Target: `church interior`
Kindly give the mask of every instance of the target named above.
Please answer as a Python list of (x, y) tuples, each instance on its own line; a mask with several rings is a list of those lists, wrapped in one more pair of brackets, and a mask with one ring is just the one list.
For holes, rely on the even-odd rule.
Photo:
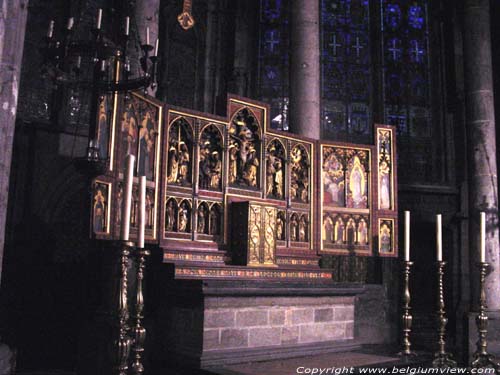
[(491, 368), (500, 373), (500, 260), (496, 120), (500, 113), (500, 41), (500, 2), (490, 0), (0, 0), (0, 374), (278, 374), (312, 373), (313, 368)]

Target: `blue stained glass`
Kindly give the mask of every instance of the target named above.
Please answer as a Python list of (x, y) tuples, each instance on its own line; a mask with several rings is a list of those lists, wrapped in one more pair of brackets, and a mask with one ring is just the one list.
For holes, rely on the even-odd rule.
[(400, 39), (396, 38), (391, 38), (387, 40), (387, 44), (386, 53), (388, 56), (389, 61), (391, 61), (395, 62), (400, 61), (402, 53), (402, 51), (401, 46), (400, 48), (401, 43)]
[(275, 21), (280, 18), (281, 13), (282, 9), (282, 0), (263, 0), (261, 4), (262, 8), (263, 17), (270, 21), (270, 22)]
[(369, 108), (363, 103), (353, 103), (350, 108), (349, 129), (353, 132), (359, 134), (368, 134), (370, 129), (369, 124)]
[(424, 25), (424, 21), (423, 10), (421, 6), (418, 5), (414, 5), (409, 7), (408, 16), (408, 22), (410, 26), (416, 29), (422, 29)]
[(425, 51), (422, 47), (424, 43), (417, 40), (410, 40), (410, 58), (412, 62), (416, 63), (420, 63), (424, 61), (424, 57)]
[(280, 38), (280, 34), (278, 30), (272, 29), (274, 30), (267, 30), (264, 35), (264, 42), (266, 50), (270, 52), (271, 53), (275, 53), (279, 52)]
[(385, 9), (384, 18), (384, 25), (392, 29), (395, 29), (399, 27), (401, 20), (401, 10), (399, 6), (400, 5), (390, 3), (386, 5)]

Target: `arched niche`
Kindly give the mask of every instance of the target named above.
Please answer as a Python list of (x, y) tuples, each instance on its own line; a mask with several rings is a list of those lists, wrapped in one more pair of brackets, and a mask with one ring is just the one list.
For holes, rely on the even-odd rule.
[(192, 184), (193, 143), (193, 130), (191, 126), (184, 118), (181, 117), (176, 119), (170, 124), (168, 134), (168, 146), (167, 169), (167, 183), (175, 185), (188, 186)]
[(219, 129), (214, 124), (209, 124), (202, 129), (200, 136), (199, 169), (199, 188), (201, 189), (221, 191), (222, 187), (223, 146), (223, 137)]
[(310, 157), (308, 152), (302, 144), (297, 144), (292, 149), (290, 155), (290, 186), (289, 193), (292, 201), (304, 203), (308, 203), (310, 199), (309, 195), (310, 177), (309, 173), (310, 161)]
[(252, 112), (248, 108), (244, 108), (235, 113), (230, 123), (228, 131), (228, 145), (229, 161), (228, 182), (230, 186), (246, 188), (257, 189), (261, 186), (260, 177), (261, 159), (260, 161), (262, 132), (261, 127)]
[(285, 174), (286, 156), (286, 152), (285, 147), (281, 141), (277, 139), (273, 139), (267, 146), (266, 151), (266, 197), (276, 199), (285, 199), (285, 184), (286, 178)]

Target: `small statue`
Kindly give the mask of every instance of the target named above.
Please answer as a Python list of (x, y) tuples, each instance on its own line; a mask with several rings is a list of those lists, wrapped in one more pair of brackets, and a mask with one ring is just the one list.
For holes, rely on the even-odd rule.
[(297, 241), (297, 227), (298, 225), (296, 216), (294, 216), (291, 221), (290, 226), (290, 237), (291, 241)]
[(247, 183), (250, 187), (256, 187), (257, 185), (257, 175), (259, 163), (259, 161), (256, 155), (256, 150), (252, 149), (250, 153), (249, 160), (248, 158), (247, 163), (245, 166), (245, 170), (243, 176), (243, 178)]
[(167, 178), (167, 182), (170, 183), (175, 183), (177, 182), (178, 174), (178, 168), (179, 166), (178, 161), (178, 157), (176, 148), (173, 146), (171, 146), (169, 152), (169, 164), (168, 162), (169, 169), (169, 173)]
[(214, 208), (211, 209), (209, 216), (210, 230), (210, 234), (213, 235), (218, 235), (219, 233), (219, 216), (216, 209)]
[(278, 240), (283, 240), (283, 236), (284, 222), (282, 215), (280, 214), (282, 213), (278, 214), (276, 224), (276, 236)]
[(198, 233), (205, 233), (206, 224), (205, 217), (206, 217), (205, 208), (203, 205), (201, 205), (198, 210), (198, 227), (197, 229)]
[(275, 156), (268, 154), (266, 160), (266, 195), (269, 196), (273, 195), (274, 189), (275, 176), (276, 172), (275, 165)]
[(190, 158), (189, 151), (187, 145), (183, 142), (181, 142), (181, 145), (179, 159), (179, 171), (178, 182), (181, 183), (187, 182), (188, 178), (189, 166)]
[(187, 232), (188, 230), (188, 210), (185, 203), (184, 202), (181, 206), (179, 214), (179, 220), (178, 231), (181, 232)]
[(211, 164), (210, 173), (210, 188), (215, 189), (219, 189), (220, 187), (220, 178), (222, 169), (222, 165), (218, 151), (214, 151), (213, 154), (213, 159)]
[(232, 143), (229, 147), (229, 181), (230, 185), (235, 183), (237, 179), (238, 169), (237, 165), (238, 159), (238, 146), (236, 143)]
[(306, 242), (307, 240), (307, 221), (305, 217), (306, 216), (302, 216), (299, 222), (298, 228), (299, 230), (299, 241), (302, 242)]
[(172, 200), (171, 199), (167, 205), (166, 214), (166, 231), (174, 231), (175, 225), (175, 210), (174, 201)]
[(277, 158), (276, 161), (275, 165), (275, 169), (276, 171), (274, 177), (275, 189), (275, 196), (281, 200), (284, 196), (283, 175), (283, 168), (281, 159)]

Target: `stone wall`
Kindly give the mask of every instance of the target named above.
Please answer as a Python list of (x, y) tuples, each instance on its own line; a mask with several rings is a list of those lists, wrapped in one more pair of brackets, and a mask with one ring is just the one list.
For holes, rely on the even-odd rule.
[(206, 308), (204, 314), (203, 337), (203, 351), (242, 348), (251, 348), (297, 344), (315, 343), (327, 341), (353, 339), (354, 335), (354, 297), (259, 297), (252, 299), (244, 299), (238, 300), (234, 298), (225, 299), (211, 298), (206, 301)]

